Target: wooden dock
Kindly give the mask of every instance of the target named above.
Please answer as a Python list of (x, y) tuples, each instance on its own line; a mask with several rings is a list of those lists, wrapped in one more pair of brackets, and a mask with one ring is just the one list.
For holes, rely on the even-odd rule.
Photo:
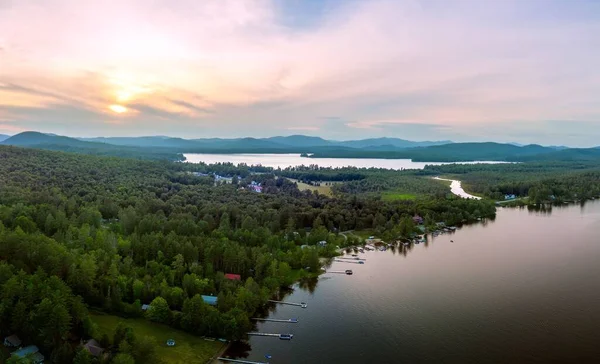
[(223, 362), (240, 363), (243, 364), (270, 364), (267, 362), (259, 362), (243, 360), (234, 359), (219, 357), (216, 359), (219, 360)]
[(264, 322), (270, 322), (289, 323), (298, 323), (298, 321), (296, 318), (284, 319), (279, 319), (261, 318), (252, 318), (252, 320)]
[(348, 261), (336, 259), (335, 258), (334, 262), (346, 263), (351, 264), (366, 264), (362, 261)]
[(250, 332), (246, 335), (253, 336), (259, 336), (276, 337), (280, 337), (281, 334), (277, 333), (268, 333), (254, 332)]
[(307, 307), (307, 304), (303, 302), (301, 303), (288, 302), (272, 300), (269, 300), (268, 302), (280, 304), (289, 305), (305, 308)]

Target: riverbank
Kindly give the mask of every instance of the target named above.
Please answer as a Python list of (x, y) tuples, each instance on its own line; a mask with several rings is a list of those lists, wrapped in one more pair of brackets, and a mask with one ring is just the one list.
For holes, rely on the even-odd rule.
[(438, 177), (433, 177), (433, 179), (450, 182), (450, 188), (452, 193), (460, 197), (480, 200), (483, 198), (467, 193), (462, 187), (462, 183), (458, 180), (446, 179)]

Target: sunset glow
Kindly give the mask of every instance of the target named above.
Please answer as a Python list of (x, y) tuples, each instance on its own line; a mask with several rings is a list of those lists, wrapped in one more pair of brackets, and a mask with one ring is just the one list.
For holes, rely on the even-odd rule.
[(107, 108), (113, 113), (129, 115), (117, 129), (117, 134), (128, 135), (138, 132), (141, 124), (149, 134), (171, 134), (170, 122), (182, 126), (186, 136), (260, 136), (297, 133), (317, 135), (337, 139), (386, 136), (419, 139), (485, 140), (491, 129), (500, 141), (594, 145), (600, 138), (600, 74), (596, 65), (600, 64), (600, 3), (591, 1), (489, 1), (469, 0), (452, 2), (376, 0), (324, 1), (219, 0), (163, 2), (127, 1), (32, 0), (11, 2), (0, 8), (0, 100), (0, 121), (26, 129), (73, 132), (91, 136), (115, 133)]
[(128, 109), (125, 107), (121, 105), (115, 104), (109, 106), (109, 109), (115, 112), (116, 113), (123, 113), (127, 112)]

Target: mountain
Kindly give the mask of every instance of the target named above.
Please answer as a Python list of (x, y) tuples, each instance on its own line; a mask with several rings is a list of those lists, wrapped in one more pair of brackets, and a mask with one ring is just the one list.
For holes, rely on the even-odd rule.
[(428, 141), (418, 142), (412, 141), (396, 138), (391, 138), (384, 137), (380, 138), (375, 138), (359, 140), (349, 141), (336, 142), (336, 145), (354, 148), (358, 148), (381, 147), (383, 146), (396, 148), (401, 149), (417, 147), (423, 147), (450, 144), (454, 142), (450, 141)]
[(549, 153), (538, 154), (515, 157), (514, 160), (522, 162), (531, 161), (589, 161), (600, 160), (600, 148), (575, 148), (556, 150)]
[(21, 146), (48, 145), (56, 144), (54, 145), (77, 146), (87, 146), (92, 143), (73, 138), (31, 131), (27, 131), (15, 135), (3, 141), (2, 144), (8, 145)]
[(194, 141), (185, 139), (161, 136), (144, 136), (140, 137), (108, 137), (86, 138), (79, 138), (79, 140), (90, 142), (97, 142), (115, 145), (126, 146), (149, 147), (181, 148), (192, 147), (197, 146)]
[(28, 131), (13, 136), (1, 142), (0, 145), (9, 145), (30, 148), (60, 151), (86, 154), (125, 157), (140, 159), (171, 160), (183, 160), (183, 156), (175, 151), (165, 148), (158, 148), (156, 147), (148, 148), (129, 146), (124, 146), (81, 140), (74, 138)]
[(320, 147), (325, 146), (330, 146), (336, 144), (336, 142), (331, 141), (318, 137), (313, 137), (301, 135), (294, 135), (290, 136), (279, 136), (267, 138), (262, 139), (264, 140), (287, 146), (304, 147), (309, 147), (316, 146)]
[(1, 142), (11, 137), (8, 135), (0, 134), (0, 142)]
[(541, 156), (547, 153), (557, 152), (556, 149), (535, 145), (528, 145), (520, 147), (510, 144), (506, 144), (487, 142), (485, 143), (455, 143), (425, 147), (421, 147), (396, 150), (353, 149), (341, 151), (323, 151), (313, 154), (312, 158), (322, 158), (326, 157), (335, 158), (375, 158), (398, 159), (411, 159), (415, 161), (430, 162), (453, 162), (476, 161), (515, 161), (519, 158), (524, 158), (528, 156)]
[(83, 141), (98, 142), (126, 146), (175, 148), (182, 152), (190, 152), (204, 149), (209, 150), (227, 150), (274, 149), (291, 152), (313, 152), (312, 148), (318, 148), (335, 147), (335, 149), (354, 148), (360, 149), (371, 148), (378, 150), (388, 150), (437, 145), (452, 143), (451, 141), (434, 141), (416, 142), (395, 138), (378, 138), (348, 141), (336, 141), (315, 137), (300, 135), (293, 135), (289, 136), (278, 136), (266, 138), (235, 138), (231, 139), (215, 138), (185, 139), (160, 136), (80, 138)]

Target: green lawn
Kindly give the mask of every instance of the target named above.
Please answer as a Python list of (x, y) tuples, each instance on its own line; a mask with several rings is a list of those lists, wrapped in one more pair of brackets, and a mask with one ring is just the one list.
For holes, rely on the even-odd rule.
[[(331, 188), (331, 184), (336, 184), (340, 182), (335, 182), (325, 181), (321, 182), (321, 186), (315, 186), (304, 183), (294, 179), (289, 178), (287, 179), (293, 182), (296, 182), (298, 186), (298, 189), (302, 191), (304, 190), (317, 191), (321, 194), (332, 197), (331, 196), (333, 195)], [(330, 185), (325, 186), (325, 183), (329, 183)]]
[[(127, 326), (132, 328), (137, 336), (147, 336), (154, 337), (157, 342), (157, 354), (164, 363), (174, 364), (185, 363), (206, 363), (221, 350), (223, 349), (226, 344), (219, 341), (209, 341), (201, 338), (170, 327), (165, 325), (154, 323), (142, 318), (130, 319), (94, 312), (91, 315), (93, 320), (98, 326), (101, 335), (105, 333), (111, 338), (118, 323), (122, 322)], [(175, 347), (167, 347), (165, 342), (169, 339), (173, 339), (177, 342)]]
[(413, 194), (410, 194), (392, 191), (385, 191), (387, 192), (383, 192), (381, 196), (382, 200), (386, 201), (405, 200), (412, 200), (416, 199), (417, 196)]

